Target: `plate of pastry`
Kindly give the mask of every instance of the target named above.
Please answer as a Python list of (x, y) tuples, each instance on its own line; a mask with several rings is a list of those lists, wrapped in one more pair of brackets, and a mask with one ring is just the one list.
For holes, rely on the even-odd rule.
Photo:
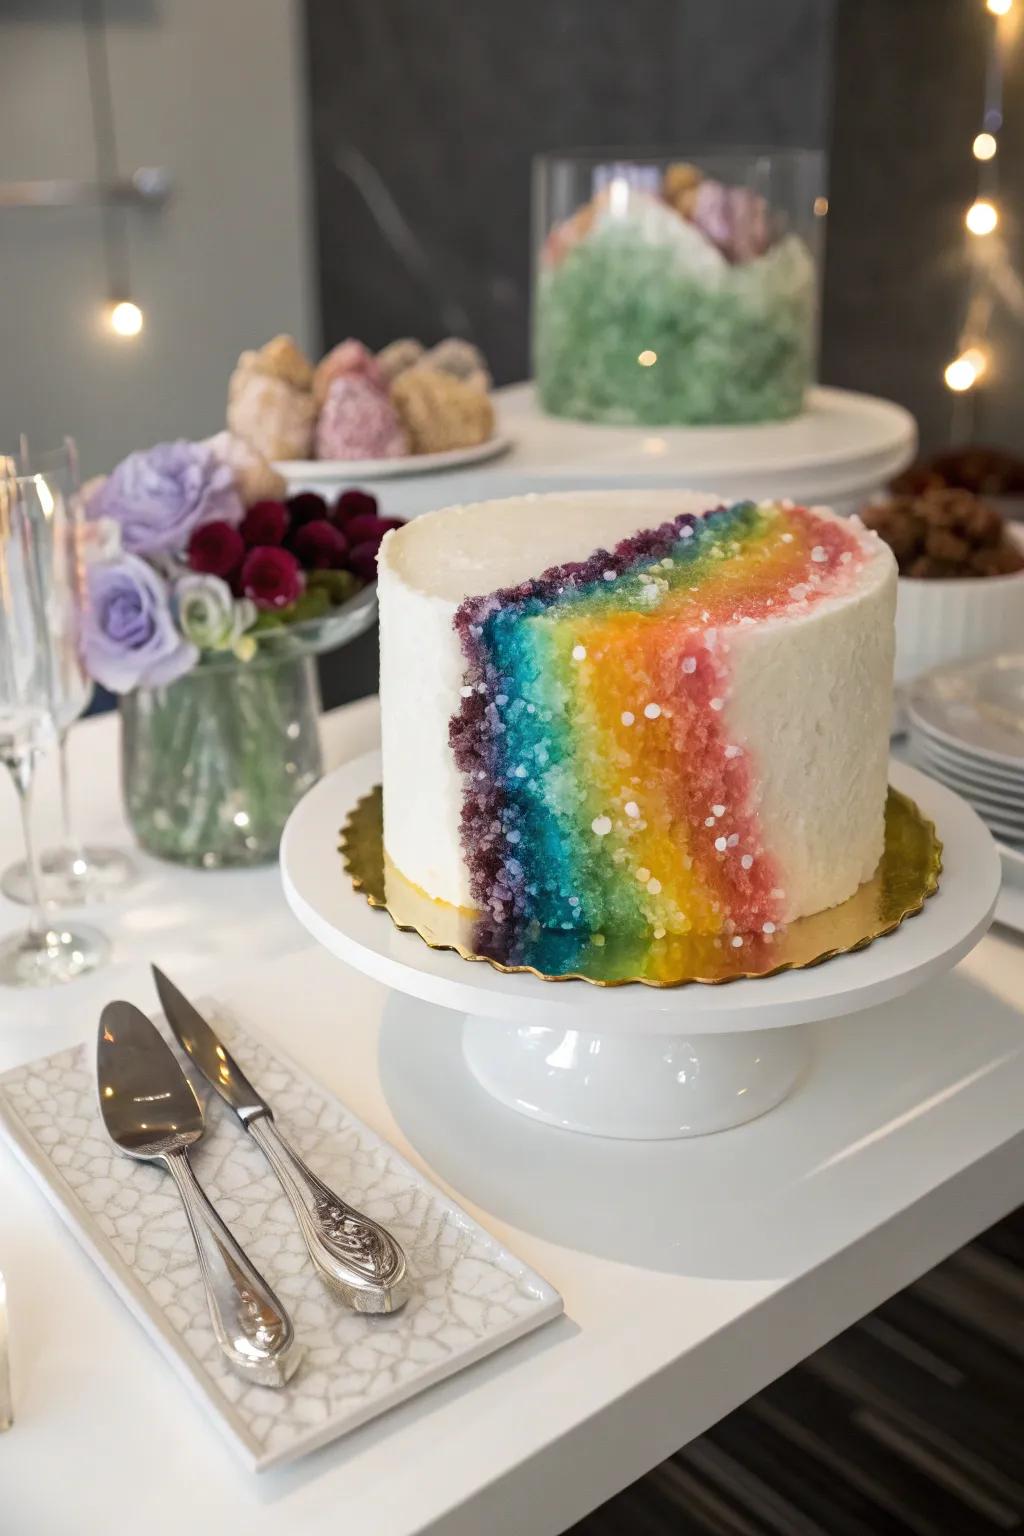
[(415, 474), (488, 460), (507, 450), (510, 441), (496, 430), (490, 375), (484, 355), (471, 342), (451, 336), (429, 349), (413, 338), (398, 339), (376, 353), (351, 336), (334, 346), (314, 365), (289, 335), (279, 335), (258, 349), (242, 352), (228, 385), (227, 427), (254, 445), (292, 485)]

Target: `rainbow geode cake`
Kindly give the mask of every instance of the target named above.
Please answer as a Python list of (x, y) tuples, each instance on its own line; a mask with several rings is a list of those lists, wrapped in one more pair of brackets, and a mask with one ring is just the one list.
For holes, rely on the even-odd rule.
[(769, 937), (790, 919), (843, 901), (873, 872), (881, 854), (891, 700), (895, 566), (889, 549), (857, 521), (784, 503), (721, 505), (703, 493), (622, 491), (520, 498), (436, 512), (386, 536), (380, 558), (385, 850), (398, 871), (434, 899), (477, 910), (489, 923), (588, 937), (633, 935), (652, 945), (685, 934)]

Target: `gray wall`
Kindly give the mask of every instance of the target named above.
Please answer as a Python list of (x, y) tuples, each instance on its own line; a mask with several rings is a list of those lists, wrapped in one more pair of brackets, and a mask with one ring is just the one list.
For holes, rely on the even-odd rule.
[(486, 348), (500, 382), (527, 374), (530, 157), (537, 151), (593, 144), (774, 142), (818, 146), (826, 143), (833, 0), (486, 0), (387, 0), (307, 0), (324, 333), (329, 342), (354, 333), (377, 345), (409, 332), (433, 340), (453, 330), (470, 335)]
[[(80, 439), (86, 471), (104, 469), (129, 449), (175, 435), (204, 436), (222, 426), (227, 377), (239, 350), (284, 329), (311, 343), (316, 334), (306, 189), (308, 156), (301, 7), (296, 0), (108, 0), (112, 84), (122, 167), (157, 164), (171, 168), (177, 185), (172, 202), (158, 213), (133, 213), (129, 220), (133, 286), (146, 315), (146, 330), (136, 340), (115, 340), (98, 321), (106, 286), (97, 209), (0, 210), (0, 326), (4, 364), (0, 372), (0, 452), (25, 430), (39, 447), (69, 431)], [(0, 180), (94, 176), (81, 5), (75, 0), (6, 0), (0, 11)]]

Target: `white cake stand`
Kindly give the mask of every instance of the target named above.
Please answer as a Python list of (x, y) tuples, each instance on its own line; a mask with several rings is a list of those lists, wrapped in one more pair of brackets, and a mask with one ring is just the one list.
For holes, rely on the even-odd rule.
[(322, 780), (299, 804), (286, 826), (280, 852), (285, 897), (300, 921), (329, 951), (387, 986), (466, 1015), (462, 1047), (469, 1068), (490, 1094), (521, 1113), (573, 1130), (636, 1140), (698, 1135), (735, 1126), (762, 1114), (784, 1099), (810, 1064), (807, 1024), (886, 1002), (953, 966), (977, 943), (992, 919), (1001, 879), (1000, 858), (988, 830), (964, 801), (914, 769), (893, 762), (890, 779), (935, 822), (945, 847), (940, 891), (895, 932), (864, 949), (811, 968), (717, 986), (599, 988), (581, 981), (545, 982), (529, 974), (505, 974), (447, 951), (431, 950), (417, 934), (403, 932), (352, 887), (337, 851), (339, 831), (353, 805), (381, 781), (380, 755), (374, 752), (347, 764)]

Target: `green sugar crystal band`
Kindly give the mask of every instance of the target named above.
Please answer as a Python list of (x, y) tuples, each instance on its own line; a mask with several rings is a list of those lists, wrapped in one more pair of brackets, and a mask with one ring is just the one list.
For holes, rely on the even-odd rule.
[[(595, 234), (570, 250), (557, 266), (540, 272), (535, 305), (535, 364), (541, 404), (550, 415), (608, 424), (669, 425), (743, 424), (785, 419), (799, 413), (812, 376), (816, 317), (815, 277), (812, 257), (801, 240), (789, 236), (758, 259), (707, 275), (685, 269), (672, 247), (648, 242), (631, 229)], [(639, 357), (657, 357), (645, 367)]]

